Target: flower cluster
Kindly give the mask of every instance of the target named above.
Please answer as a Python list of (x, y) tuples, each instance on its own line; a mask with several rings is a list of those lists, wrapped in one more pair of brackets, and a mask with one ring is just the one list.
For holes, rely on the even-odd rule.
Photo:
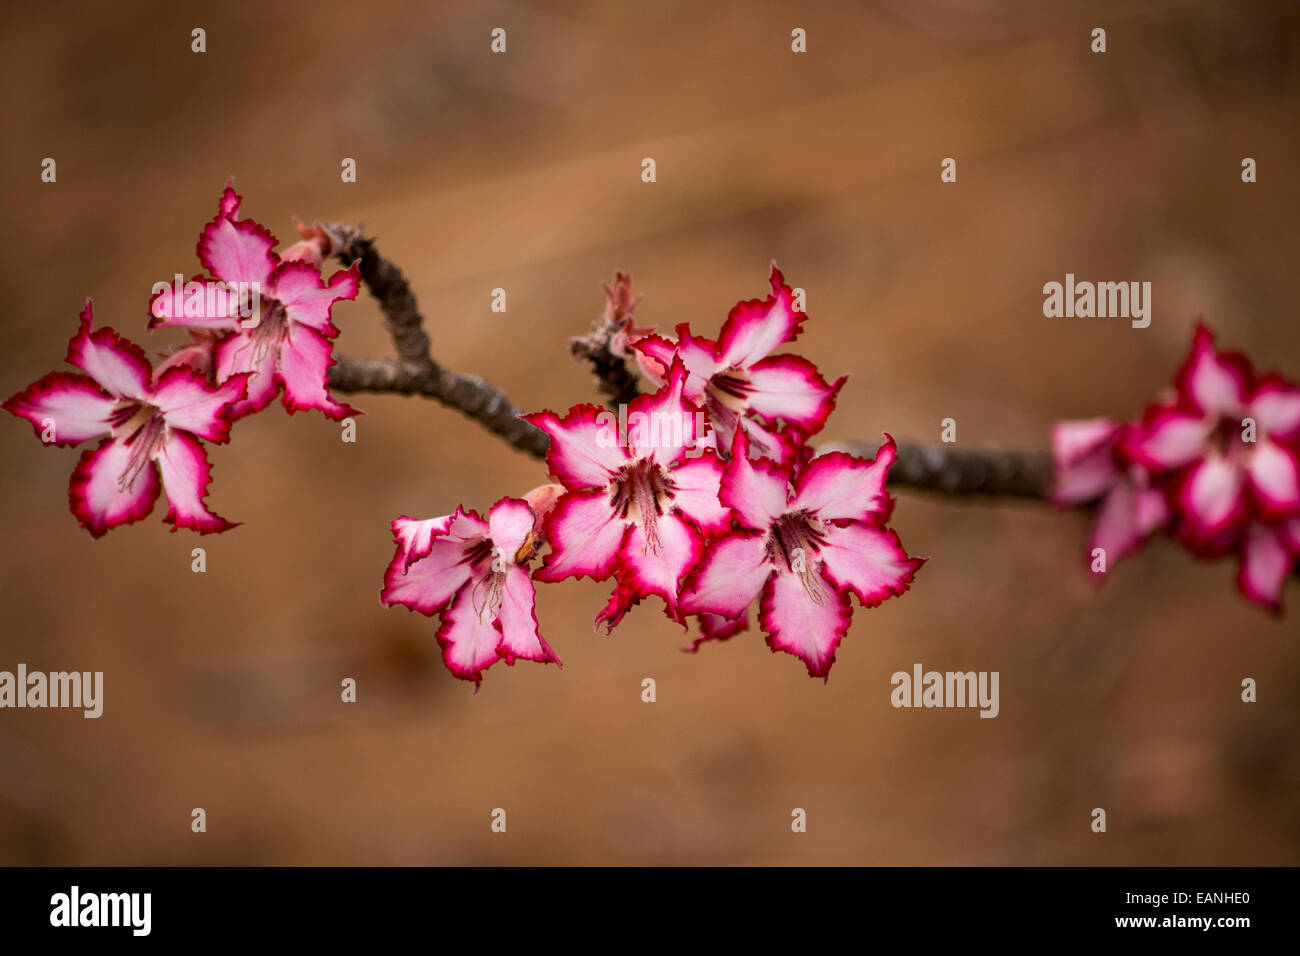
[(1057, 423), (1052, 435), (1056, 503), (1070, 505), (1101, 500), (1088, 549), (1092, 573), (1099, 578), (1158, 531), (1169, 531), (1199, 558), (1239, 557), (1238, 585), (1245, 598), (1274, 611), (1280, 610), (1283, 585), (1300, 557), (1300, 386), (1275, 374), (1259, 375), (1244, 355), (1216, 350), (1213, 335), (1203, 324), (1196, 329), (1190, 354), (1178, 372), (1173, 390), (1146, 408), (1137, 421), (1128, 422), (1100, 419)]
[(4, 409), (31, 422), (39, 438), (47, 444), (74, 445), (102, 437), (97, 447), (84, 451), (72, 474), (69, 497), (73, 513), (94, 537), (149, 515), (161, 491), (168, 499), (167, 523), (207, 534), (236, 526), (209, 510), (204, 501), (212, 473), (202, 441), (226, 443), (233, 421), (266, 407), (279, 392), (288, 411), (316, 408), (335, 420), (358, 412), (333, 400), (326, 389), (333, 339), (338, 333), (329, 316), (334, 301), (355, 298), (359, 285), (355, 266), (322, 281), (321, 264), (334, 242), (323, 228), (299, 226), (300, 241), (276, 253), (277, 240), (266, 228), (250, 219), (237, 219), (242, 200), (227, 183), (217, 214), (200, 233), (196, 252), (206, 273), (185, 282), (156, 283), (150, 303), (150, 328), (180, 326), (191, 329), (191, 343), (168, 354), (155, 368), (143, 349), (108, 328), (95, 329), (92, 308), (88, 302), (65, 359), (83, 374), (54, 371), (4, 403)]
[[(558, 483), (494, 504), (486, 519), (465, 510), (423, 521), (402, 517), (392, 523), (397, 550), (386, 574), (382, 600), (441, 617), (438, 634), (446, 664), (458, 676), (476, 683), (496, 659), (559, 661), (537, 631), (531, 584), (584, 576), (614, 582), (613, 594), (595, 620), (610, 630), (642, 599), (658, 596), (671, 620), (699, 619), (700, 641), (725, 639), (748, 627), (748, 606), (759, 597), (759, 622), (772, 649), (799, 656), (811, 675), (826, 678), (851, 618), (850, 594), (868, 608), (907, 590), (923, 559), (908, 557), (895, 533), (886, 527), (893, 503), (884, 486), (896, 449), (888, 437), (873, 461), (835, 452), (816, 456), (808, 441), (826, 422), (844, 379), (828, 384), (811, 361), (775, 351), (798, 336), (805, 318), (779, 271), (772, 267), (770, 296), (737, 304), (715, 340), (698, 337), (683, 323), (672, 340), (628, 324), (623, 346), (639, 353), (638, 366), (660, 386), (617, 410), (580, 403), (561, 416), (549, 410), (522, 416), (549, 435), (548, 468)], [(530, 575), (525, 566), (546, 545), (543, 565)], [(617, 280), (610, 299), (627, 292)]]

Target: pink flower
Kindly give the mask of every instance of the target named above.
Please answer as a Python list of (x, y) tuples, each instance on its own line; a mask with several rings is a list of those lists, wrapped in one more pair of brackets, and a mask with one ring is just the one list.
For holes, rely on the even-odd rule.
[(713, 614), (710, 631), (741, 618), (754, 598), (761, 595), (759, 621), (771, 649), (799, 656), (813, 677), (827, 677), (852, 615), (850, 593), (866, 607), (875, 607), (890, 597), (904, 593), (925, 560), (907, 556), (896, 533), (885, 527), (893, 502), (883, 486), (897, 451), (890, 437), (870, 462), (837, 451), (780, 465), (766, 458), (751, 460), (744, 431), (738, 431), (721, 485), (721, 498), (742, 528), (715, 541), (683, 585), (677, 610), (682, 614)]
[(771, 355), (778, 347), (797, 338), (806, 315), (794, 308), (793, 292), (773, 263), (770, 279), (772, 292), (767, 298), (739, 302), (731, 311), (716, 342), (693, 336), (688, 324), (677, 325), (678, 340), (674, 343), (658, 335), (638, 339), (633, 347), (666, 369), (678, 355), (689, 373), (684, 394), (689, 400), (704, 405), (716, 434), (718, 449), (730, 449), (736, 429), (744, 427), (752, 454), (782, 458), (798, 440), (791, 441), (774, 428), (778, 419), (796, 427), (804, 438), (820, 430), (835, 405), (835, 395), (846, 379), (828, 385), (811, 361), (796, 355)]
[(539, 632), (535, 612), (535, 591), (527, 563), (539, 544), (534, 533), (535, 517), (526, 500), (505, 497), (491, 507), (486, 521), (474, 512), (459, 508), (450, 515), (423, 521), (401, 516), (391, 523), (397, 549), (387, 571), (381, 597), (385, 605), (401, 604), (427, 615), (441, 615), (437, 636), (446, 666), (458, 677), (479, 684), (483, 671), (500, 659), (511, 665), (518, 659), (563, 664)]
[[(302, 227), (303, 239), (278, 256), (273, 250), (278, 241), (266, 228), (250, 219), (236, 220), (242, 200), (228, 182), (220, 202), (218, 215), (202, 230), (197, 248), (199, 259), (212, 278), (193, 279), (179, 295), (173, 287), (156, 293), (150, 303), (151, 328), (181, 326), (228, 333), (216, 344), (216, 380), (222, 383), (242, 373), (250, 373), (248, 397), (231, 411), (235, 419), (267, 407), (282, 387), (284, 406), (291, 412), (315, 408), (336, 421), (359, 412), (331, 398), (327, 388), (328, 370), (333, 364), (331, 339), (339, 333), (330, 318), (333, 302), (355, 298), (360, 284), (357, 267), (338, 271), (325, 284), (319, 268), (322, 250), (329, 239), (324, 230)], [(250, 311), (256, 295), (257, 313), (244, 318), (240, 309)]]
[(84, 451), (73, 473), (69, 496), (73, 512), (95, 538), (116, 526), (137, 521), (149, 514), (161, 490), (165, 491), (170, 508), (164, 519), (176, 528), (187, 527), (202, 534), (224, 531), (236, 526), (208, 510), (203, 501), (212, 472), (200, 439), (221, 443), (229, 440), (229, 406), (245, 397), (247, 376), (234, 376), (216, 388), (192, 368), (183, 364), (154, 372), (143, 350), (108, 328), (93, 331), (93, 309), (89, 302), (81, 314), (81, 326), (70, 342), (66, 360), (86, 375), (55, 371), (4, 403), (4, 409), (31, 422), (39, 438), (51, 444), (72, 445), (106, 435), (95, 449)]
[(1300, 438), (1300, 389), (1274, 375), (1256, 379), (1248, 360), (1239, 354), (1216, 352), (1211, 331), (1198, 325), (1190, 355), (1177, 375), (1178, 402), (1173, 406), (1152, 406), (1125, 446), (1131, 458), (1158, 473), (1174, 473), (1174, 498), (1189, 545), (1203, 550), (1222, 540), (1225, 532), (1241, 532), (1254, 516), (1270, 521), (1300, 514), (1300, 462), (1294, 442)]
[[(553, 549), (536, 576), (539, 581), (557, 581), (584, 574), (601, 581), (617, 573), (628, 606), (646, 595), (659, 595), (674, 617), (679, 580), (703, 553), (704, 535), (726, 529), (730, 516), (717, 497), (723, 466), (714, 452), (696, 447), (702, 432), (699, 409), (682, 396), (687, 373), (680, 359), (671, 364), (666, 385), (656, 393), (640, 396), (626, 407), (626, 435), (620, 434), (613, 413), (592, 405), (575, 405), (562, 419), (550, 410), (522, 417), (549, 434), (548, 466), (567, 491), (545, 523), (546, 536)], [(596, 623), (608, 618), (609, 608)]]
[[(1169, 515), (1164, 484), (1155, 481), (1145, 467), (1125, 460), (1120, 451), (1130, 426), (1105, 418), (1060, 422), (1051, 431), (1055, 475), (1052, 499), (1058, 505), (1072, 507), (1101, 499), (1101, 503), (1088, 546), (1087, 561), (1095, 576), (1102, 577), (1122, 559), (1137, 550), (1150, 535), (1168, 523)], [(1104, 564), (1098, 565), (1095, 552), (1102, 548)]]

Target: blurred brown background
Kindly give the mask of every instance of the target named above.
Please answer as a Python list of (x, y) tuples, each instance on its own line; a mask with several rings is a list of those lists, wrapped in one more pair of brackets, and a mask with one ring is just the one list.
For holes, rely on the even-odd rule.
[[(1300, 17), (1292, 3), (977, 3), (937, 0), (860, 3), (369, 3), (33, 5), (9, 10), (2, 45), (6, 256), (0, 391), (10, 394), (58, 366), (86, 296), (102, 321), (155, 348), (180, 337), (144, 331), (150, 285), (197, 269), (193, 242), (231, 174), (251, 214), (287, 240), (292, 216), (364, 223), (414, 283), (440, 362), (499, 382), (525, 409), (593, 399), (588, 371), (568, 360), (565, 344), (601, 311), (600, 282), (627, 268), (644, 294), (642, 321), (714, 332), (736, 300), (764, 294), (769, 259), (808, 292), (809, 329), (797, 347), (831, 374), (853, 373), (824, 438), (937, 437), (941, 418), (956, 417), (962, 445), (1042, 449), (1054, 418), (1134, 413), (1172, 378), (1197, 312), (1260, 362), (1300, 375), (1295, 234)], [(1080, 567), (1085, 520), (1043, 508), (902, 494), (894, 521), (911, 553), (933, 556), (909, 596), (856, 616), (827, 685), (750, 633), (691, 656), (655, 601), (638, 608), (611, 638), (590, 627), (609, 587), (585, 581), (541, 588), (538, 616), (566, 667), (493, 667), (477, 696), (440, 666), (431, 619), (377, 604), (393, 515), (431, 516), (528, 490), (544, 470), (455, 413), (423, 400), (364, 395), (356, 445), (318, 414), (264, 413), (237, 425), (232, 445), (213, 449), (212, 507), (245, 526), (223, 536), (169, 535), (161, 514), (93, 541), (68, 512), (65, 488), (78, 451), (41, 448), (24, 421), (0, 421), (2, 521), (0, 668), (104, 670), (105, 716), (53, 710), (0, 711), (0, 863), (916, 863), (1295, 863), (1300, 857), (1300, 585), (1288, 587), (1289, 616), (1273, 620), (1236, 597), (1231, 563), (1198, 564), (1166, 542), (1127, 562), (1098, 593)], [(919, 661), (929, 668), (1001, 671), (1001, 715), (891, 709), (889, 674)], [(1142, 332), (1119, 320), (1044, 319), (1041, 285), (1070, 271), (1089, 279), (1153, 281), (1154, 324)], [(364, 358), (392, 354), (374, 304), (339, 305), (339, 353)], [(1259, 704), (1239, 702), (1242, 677), (1259, 680)], [(489, 53), (489, 30), (508, 29), (508, 54)], [(358, 679), (359, 703), (339, 703), (342, 677)], [(1258, 159), (1259, 183), (1240, 183), (1241, 157)], [(1092, 27), (1107, 28), (1109, 53), (1089, 53)], [(940, 184), (939, 160), (958, 159), (958, 183)], [(207, 548), (208, 573), (190, 573), (190, 548)], [(490, 312), (490, 289), (507, 288), (509, 313)], [(508, 809), (508, 834), (489, 832), (492, 808)], [(790, 833), (791, 808), (808, 810), (808, 833)], [(44, 156), (57, 158), (58, 183), (38, 181)], [(1109, 833), (1089, 832), (1095, 806), (1109, 811)], [(640, 182), (641, 157), (657, 159), (658, 183)], [(208, 833), (190, 832), (191, 808), (207, 809)], [(342, 157), (357, 159), (358, 182), (340, 183)], [(807, 30), (808, 54), (789, 51), (794, 26)], [(194, 26), (207, 29), (207, 54), (189, 51)], [(658, 680), (658, 703), (640, 702), (645, 676)]]

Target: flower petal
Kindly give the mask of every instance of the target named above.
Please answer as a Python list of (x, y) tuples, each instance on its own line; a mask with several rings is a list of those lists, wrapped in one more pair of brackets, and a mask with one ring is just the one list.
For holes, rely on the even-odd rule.
[(826, 543), (819, 553), (823, 563), (823, 575), (839, 589), (854, 593), (866, 608), (876, 607), (891, 596), (898, 596), (907, 591), (916, 573), (927, 560), (907, 556), (897, 534), (890, 529), (874, 527), (855, 521), (843, 526), (830, 525), (825, 528)]
[(1240, 564), (1237, 579), (1238, 587), (1246, 598), (1275, 612), (1280, 610), (1282, 592), (1286, 581), (1295, 563), (1295, 557), (1288, 549), (1276, 529), (1255, 523), (1249, 530), (1242, 548)]
[(275, 371), (278, 352), (277, 346), (264, 347), (254, 340), (250, 332), (240, 332), (222, 338), (216, 345), (214, 358), (216, 382), (223, 384), (245, 373), (249, 375), (246, 381), (247, 394), (245, 399), (232, 405), (227, 413), (232, 422), (267, 407), (280, 389), (280, 381)]
[(540, 634), (535, 613), (535, 589), (529, 573), (523, 567), (513, 566), (507, 573), (504, 585), (500, 613), (501, 639), (499, 645), (500, 656), (510, 665), (517, 659), (541, 662), (553, 662), (562, 667), (560, 658)]
[(1051, 436), (1053, 463), (1053, 502), (1059, 505), (1068, 506), (1084, 503), (1101, 497), (1119, 478), (1121, 473), (1114, 457), (1115, 446), (1123, 432), (1123, 424), (1107, 418), (1096, 418), (1088, 420), (1062, 421), (1053, 424)]
[(392, 520), (391, 525), (392, 534), (398, 546), (393, 561), (403, 574), (414, 562), (428, 555), (437, 537), (447, 534), (448, 529), (453, 521), (461, 512), (459, 507), (455, 513), (429, 519), (415, 519), (404, 515)]
[(132, 447), (112, 438), (103, 440), (97, 448), (84, 451), (72, 474), (69, 491), (69, 498), (73, 514), (96, 539), (113, 527), (138, 521), (150, 513), (160, 492), (160, 484), (153, 463), (145, 462), (128, 484), (120, 481), (132, 465)]
[(30, 422), (38, 438), (51, 444), (74, 445), (92, 438), (105, 435), (111, 430), (108, 421), (116, 401), (85, 375), (56, 371), (48, 374), (28, 388), (5, 401), (3, 407), (9, 412)]
[(348, 405), (335, 401), (328, 392), (328, 369), (336, 363), (332, 356), (332, 342), (308, 326), (290, 322), (287, 328), (287, 334), (279, 349), (277, 365), (278, 376), (283, 385), (282, 401), (289, 413), (311, 409), (319, 410), (328, 418), (335, 421), (362, 413)]
[(774, 650), (792, 654), (804, 661), (810, 676), (826, 678), (835, 658), (836, 649), (847, 630), (852, 614), (848, 593), (838, 590), (829, 582), (821, 577), (820, 604), (812, 598), (797, 574), (776, 573), (769, 578), (761, 594), (759, 621), (767, 636), (767, 644)]
[(671, 511), (657, 519), (656, 526), (657, 542), (653, 544), (647, 540), (642, 523), (633, 523), (620, 555), (620, 566), (629, 572), (628, 581), (634, 585), (638, 596), (658, 595), (665, 601), (670, 616), (677, 617), (677, 595), (679, 584), (691, 567), (699, 561), (704, 552), (703, 538), (696, 528)]
[(730, 619), (742, 614), (756, 597), (773, 568), (766, 555), (766, 534), (759, 532), (738, 532), (723, 537), (709, 546), (701, 563), (683, 582), (677, 610), (683, 615), (713, 613)]
[(1205, 453), (1210, 435), (1216, 423), (1200, 414), (1163, 406), (1157, 406), (1148, 410), (1135, 430), (1123, 439), (1123, 448), (1128, 455), (1148, 468), (1167, 471), (1182, 467)]
[(187, 528), (203, 534), (224, 532), (238, 526), (210, 511), (203, 502), (211, 477), (211, 468), (204, 449), (198, 440), (186, 432), (172, 429), (155, 454), (169, 508), (163, 520), (172, 524), (174, 531), (180, 528)]
[(795, 494), (788, 511), (808, 510), (824, 521), (848, 519), (870, 522), (886, 520), (892, 508), (892, 497), (884, 490), (888, 473), (897, 456), (897, 447), (892, 437), (888, 433), (873, 459), (867, 460), (841, 452), (829, 452), (813, 458), (795, 478)]
[(813, 363), (798, 355), (781, 355), (764, 359), (748, 368), (748, 408), (771, 423), (778, 419), (797, 425), (807, 434), (813, 434), (820, 430), (835, 407), (835, 395), (847, 379), (841, 378), (832, 385), (827, 383)]
[(789, 470), (768, 459), (750, 459), (745, 432), (737, 431), (732, 447), (732, 455), (725, 468), (720, 493), (720, 501), (734, 511), (737, 519), (742, 525), (755, 530), (766, 531), (777, 517), (787, 512), (789, 496)]
[(92, 306), (89, 301), (81, 313), (79, 330), (69, 342), (66, 361), (85, 372), (111, 395), (140, 400), (147, 398), (152, 370), (151, 363), (142, 349), (107, 327), (92, 332), (93, 320)]
[(156, 385), (152, 402), (162, 413), (169, 427), (191, 432), (209, 441), (222, 443), (228, 440), (230, 428), (229, 409), (233, 404), (245, 399), (248, 379), (246, 375), (233, 376), (219, 386), (212, 386), (202, 374), (188, 366), (178, 364), (165, 371)]
[(781, 273), (773, 263), (770, 278), (772, 293), (767, 298), (742, 301), (733, 308), (722, 328), (717, 345), (717, 365), (722, 368), (746, 368), (766, 357), (781, 345), (796, 338), (807, 315), (794, 309), (792, 290), (785, 283)]
[(248, 284), (257, 283), (261, 294), (270, 293), (272, 280), (278, 261), (272, 250), (278, 241), (266, 228), (250, 219), (235, 221), (219, 213), (204, 229), (200, 236), (197, 248), (198, 257), (208, 273), (229, 284), (243, 283)]
[(550, 470), (568, 489), (603, 488), (607, 486), (613, 474), (627, 462), (627, 454), (620, 444), (617, 419), (613, 412), (595, 405), (579, 404), (571, 408), (562, 419), (550, 410), (519, 416), (547, 433), (551, 440), (546, 459)]
[(355, 261), (350, 268), (334, 272), (326, 286), (318, 268), (306, 261), (296, 260), (282, 263), (278, 268), (274, 278), (274, 297), (282, 303), (290, 319), (294, 322), (307, 326), (328, 337), (336, 336), (338, 331), (331, 321), (331, 311), (334, 301), (355, 299), (360, 285), (358, 265)]
[(1181, 394), (1192, 402), (1197, 409), (1209, 415), (1235, 415), (1241, 410), (1251, 384), (1249, 367), (1239, 356), (1218, 353), (1215, 349), (1213, 333), (1203, 325), (1197, 326), (1190, 355), (1178, 373), (1176, 380)]
[(515, 556), (534, 527), (535, 521), (534, 513), (527, 503), (520, 499), (505, 497), (494, 504), (488, 513), (489, 536), (494, 546), (499, 549), (506, 563), (513, 564)]
[(743, 612), (735, 618), (729, 618), (716, 614), (702, 613), (697, 616), (700, 626), (700, 636), (693, 641), (690, 646), (682, 649), (690, 653), (697, 653), (701, 644), (713, 641), (725, 641), (748, 628), (748, 612)]
[(1217, 455), (1210, 455), (1194, 464), (1180, 485), (1177, 496), (1180, 511), (1190, 522), (1190, 530), (1195, 539), (1205, 540), (1235, 524), (1243, 517), (1243, 473), (1236, 465)]
[(1278, 443), (1262, 437), (1248, 453), (1247, 472), (1251, 489), (1266, 515), (1273, 517), (1300, 512), (1300, 465), (1294, 452)]
[(672, 469), (671, 475), (675, 488), (673, 495), (673, 505), (683, 514), (695, 522), (707, 536), (730, 529), (731, 511), (719, 501), (720, 484), (724, 470), (723, 464), (714, 451), (708, 450), (699, 458), (689, 458)]
[(559, 581), (571, 576), (589, 576), (596, 580), (603, 580), (613, 574), (628, 528), (622, 520), (616, 519), (603, 489), (588, 491), (569, 492), (556, 506), (545, 523), (545, 532), (552, 549), (535, 576), (537, 580), (547, 582)]
[(1247, 408), (1247, 415), (1254, 418), (1260, 431), (1272, 438), (1287, 441), (1300, 438), (1300, 388), (1295, 387), (1275, 376), (1270, 376), (1259, 383)]
[(475, 609), (470, 588), (461, 590), (449, 607), (442, 612), (440, 626), (435, 637), (443, 650), (443, 658), (446, 665), (456, 677), (480, 683), (483, 671), (499, 659), (499, 647), (502, 635), (497, 616)]

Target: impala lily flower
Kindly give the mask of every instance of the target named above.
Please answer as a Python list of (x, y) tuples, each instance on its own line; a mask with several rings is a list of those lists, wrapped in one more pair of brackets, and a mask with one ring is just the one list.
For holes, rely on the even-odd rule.
[[(219, 383), (243, 373), (250, 373), (248, 397), (231, 411), (235, 419), (265, 408), (283, 387), (283, 403), (290, 412), (315, 408), (336, 421), (359, 412), (333, 400), (327, 389), (327, 371), (333, 364), (331, 339), (339, 333), (330, 318), (333, 302), (355, 298), (360, 284), (356, 266), (336, 272), (325, 284), (318, 266), (323, 243), (329, 242), (326, 232), (307, 227), (302, 241), (286, 249), (283, 258), (273, 251), (278, 241), (266, 228), (250, 219), (236, 220), (242, 200), (228, 182), (220, 202), (218, 215), (203, 229), (197, 246), (200, 262), (215, 279), (199, 278), (186, 284), (196, 295), (170, 288), (156, 292), (151, 302), (151, 328), (181, 326), (229, 333), (215, 347), (216, 378)], [(257, 302), (257, 314), (244, 319), (240, 312)]]
[[(617, 573), (627, 601), (651, 595), (661, 596), (674, 617), (679, 580), (703, 553), (704, 535), (727, 529), (730, 515), (717, 498), (723, 465), (711, 450), (692, 458), (700, 435), (699, 410), (682, 396), (687, 372), (679, 359), (671, 364), (667, 384), (655, 394), (642, 395), (627, 406), (627, 436), (614, 435), (611, 412), (592, 405), (575, 405), (562, 419), (550, 410), (522, 417), (549, 434), (548, 466), (567, 490), (544, 526), (552, 550), (536, 576), (539, 581), (557, 581), (584, 574), (601, 581)], [(605, 611), (596, 623), (608, 618)]]
[(677, 610), (682, 614), (713, 614), (734, 622), (761, 593), (759, 620), (771, 649), (799, 656), (812, 676), (826, 678), (851, 618), (850, 593), (868, 608), (906, 591), (925, 559), (909, 558), (895, 533), (884, 526), (893, 504), (883, 485), (897, 452), (890, 437), (870, 462), (836, 451), (801, 462), (778, 464), (764, 457), (751, 461), (744, 431), (738, 431), (721, 486), (721, 500), (731, 508), (741, 529), (717, 540), (684, 583)]
[(563, 664), (539, 632), (535, 612), (535, 591), (527, 563), (536, 550), (535, 517), (527, 501), (505, 497), (492, 506), (485, 520), (476, 513), (459, 508), (450, 515), (423, 521), (401, 516), (391, 523), (397, 549), (387, 571), (381, 598), (385, 605), (401, 604), (427, 615), (441, 615), (437, 638), (447, 667), (458, 677), (479, 684), (484, 670), (500, 659), (511, 665), (518, 659)]
[(72, 475), (69, 497), (74, 514), (95, 538), (111, 528), (139, 520), (150, 513), (161, 489), (170, 504), (164, 521), (204, 533), (225, 531), (236, 525), (209, 511), (203, 501), (212, 472), (200, 439), (224, 444), (229, 435), (228, 407), (244, 397), (247, 376), (236, 376), (216, 388), (187, 365), (177, 365), (155, 374), (143, 350), (108, 328), (93, 330), (93, 308), (89, 302), (80, 316), (81, 325), (70, 342), (66, 360), (87, 374), (54, 371), (3, 404), (6, 410), (31, 422), (37, 434), (49, 444), (73, 445), (105, 435), (97, 448), (84, 451)]
[[(1098, 419), (1058, 422), (1052, 430), (1054, 473), (1053, 502), (1062, 506), (1075, 506), (1102, 499), (1088, 546), (1087, 561), (1099, 580), (1123, 558), (1136, 551), (1152, 533), (1168, 523), (1169, 515), (1164, 484), (1155, 480), (1143, 466), (1126, 460), (1120, 452), (1131, 427), (1110, 419)], [(1098, 565), (1095, 551), (1102, 548), (1104, 564)]]
[(1192, 351), (1177, 377), (1178, 403), (1172, 407), (1158, 405), (1149, 410), (1125, 447), (1131, 457), (1155, 472), (1175, 473), (1175, 507), (1185, 520), (1181, 526), (1190, 546), (1200, 549), (1211, 548), (1229, 532), (1241, 531), (1255, 515), (1268, 522), (1300, 514), (1300, 457), (1295, 444), (1300, 437), (1300, 389), (1274, 375), (1256, 379), (1245, 356), (1215, 351), (1212, 334), (1203, 324), (1196, 329)]
[(797, 355), (771, 355), (774, 350), (796, 338), (806, 315), (794, 307), (793, 293), (774, 264), (770, 276), (772, 292), (767, 298), (740, 302), (732, 309), (716, 342), (692, 335), (688, 324), (677, 325), (677, 343), (656, 335), (639, 338), (632, 346), (667, 369), (679, 355), (689, 374), (685, 392), (687, 399), (704, 405), (717, 436), (717, 448), (730, 449), (737, 428), (745, 429), (752, 454), (780, 458), (787, 453), (792, 442), (773, 427), (778, 418), (797, 428), (805, 437), (820, 430), (835, 406), (835, 397), (845, 378), (828, 385), (813, 363)]

